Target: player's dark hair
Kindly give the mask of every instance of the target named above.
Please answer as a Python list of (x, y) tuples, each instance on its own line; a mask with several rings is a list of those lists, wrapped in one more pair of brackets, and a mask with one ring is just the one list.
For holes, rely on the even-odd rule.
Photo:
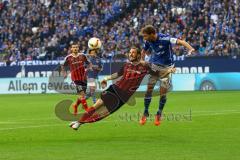
[(71, 41), (70, 43), (71, 47), (73, 45), (78, 45), (78, 42), (76, 41)]
[(155, 28), (151, 25), (146, 25), (146, 26), (142, 28), (140, 33), (141, 35), (144, 34), (148, 34), (148, 35), (152, 34), (156, 34), (156, 32)]

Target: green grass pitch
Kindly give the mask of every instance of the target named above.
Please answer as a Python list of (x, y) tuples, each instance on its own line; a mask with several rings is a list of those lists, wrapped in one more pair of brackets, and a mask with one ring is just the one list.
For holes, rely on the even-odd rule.
[[(79, 131), (74, 131), (67, 126), (69, 122), (61, 121), (55, 116), (54, 109), (55, 105), (61, 100), (70, 98), (75, 101), (75, 96), (55, 94), (37, 95), (0, 95), (0, 159), (5, 160), (99, 160), (178, 160), (235, 160), (240, 159), (240, 92), (236, 91), (228, 91), (224, 92), (173, 92), (169, 94), (167, 104), (165, 108), (165, 117), (161, 126), (157, 127), (153, 125), (153, 121), (149, 120), (145, 126), (138, 125), (138, 113), (142, 113), (143, 109), (143, 98), (138, 98), (136, 106), (128, 106), (126, 105), (109, 117), (97, 123), (84, 125), (80, 127)], [(151, 113), (155, 114), (158, 104), (158, 98), (156, 97), (152, 100), (151, 107)]]

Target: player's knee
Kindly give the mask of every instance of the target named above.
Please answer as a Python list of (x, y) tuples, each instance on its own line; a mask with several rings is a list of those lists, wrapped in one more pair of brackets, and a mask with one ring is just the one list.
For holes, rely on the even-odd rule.
[(154, 88), (155, 84), (148, 84), (147, 88), (148, 90), (152, 90)]
[(149, 98), (152, 97), (152, 91), (148, 91), (147, 89), (147, 92), (145, 94), (145, 98)]
[(146, 93), (145, 92), (145, 97), (152, 97), (153, 88), (152, 87), (148, 87)]
[(164, 87), (161, 87), (160, 90), (160, 96), (166, 95), (168, 91), (168, 89)]

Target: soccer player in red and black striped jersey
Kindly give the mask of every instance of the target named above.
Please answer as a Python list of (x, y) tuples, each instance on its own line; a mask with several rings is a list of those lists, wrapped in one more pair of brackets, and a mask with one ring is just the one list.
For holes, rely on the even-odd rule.
[(79, 47), (77, 43), (75, 41), (71, 46), (70, 51), (72, 52), (67, 56), (65, 58), (64, 63), (62, 66), (62, 71), (64, 75), (65, 79), (67, 75), (65, 69), (63, 69), (67, 66), (69, 66), (71, 74), (71, 78), (74, 83), (76, 87), (77, 92), (79, 95), (79, 96), (76, 102), (73, 106), (74, 112), (74, 114), (77, 114), (79, 104), (82, 103), (82, 106), (84, 110), (87, 110), (88, 108), (85, 96), (87, 87), (87, 77), (86, 68), (90, 66), (90, 63), (87, 58), (83, 53), (79, 53)]
[(77, 130), (81, 124), (94, 122), (103, 119), (117, 110), (126, 103), (129, 99), (135, 92), (140, 85), (145, 75), (149, 73), (149, 65), (143, 62), (140, 62), (141, 56), (140, 50), (138, 48), (132, 47), (130, 51), (128, 56), (129, 62), (125, 63), (124, 65), (120, 70), (120, 71), (109, 76), (105, 77), (101, 84), (103, 88), (106, 87), (107, 81), (110, 80), (116, 79), (120, 77), (122, 78), (114, 84), (110, 85), (108, 89), (101, 93), (101, 98), (97, 100), (97, 102), (86, 112), (80, 117), (79, 121), (73, 122), (69, 126), (76, 130)]

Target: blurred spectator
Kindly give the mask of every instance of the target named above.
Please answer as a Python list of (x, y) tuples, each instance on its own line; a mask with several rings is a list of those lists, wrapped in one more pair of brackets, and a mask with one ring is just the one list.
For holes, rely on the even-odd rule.
[[(239, 28), (240, 24), (239, 18), (240, 14), (239, 5), (236, 0), (204, 0), (188, 0), (184, 1), (180, 0), (144, 0), (140, 1), (132, 0), (42, 0), (38, 1), (34, 0), (17, 0), (13, 1), (7, 0), (3, 0), (0, 4), (0, 61), (6, 61), (33, 60), (38, 59), (45, 60), (58, 59), (64, 56), (67, 52), (69, 44), (72, 40), (79, 40), (81, 50), (86, 52), (87, 46), (87, 40), (93, 36), (99, 37), (103, 41), (104, 57), (111, 59), (113, 57), (125, 57), (125, 54), (131, 45), (142, 46), (143, 40), (139, 35), (139, 31), (145, 24), (152, 24), (161, 32), (186, 40), (197, 50), (196, 56), (230, 56), (235, 57), (239, 56), (240, 34)], [(187, 52), (182, 48), (177, 46), (174, 48), (175, 54), (181, 56)]]

